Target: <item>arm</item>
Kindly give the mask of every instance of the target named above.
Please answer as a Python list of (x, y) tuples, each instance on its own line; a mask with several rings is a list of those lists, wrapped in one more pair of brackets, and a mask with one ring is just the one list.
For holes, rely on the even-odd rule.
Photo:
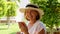
[(30, 34), (27, 32), (23, 33), (26, 34)]
[(43, 29), (39, 32), (37, 33), (39, 34), (45, 34), (45, 30)]
[(35, 31), (35, 33), (33, 34), (45, 34), (45, 30), (43, 28), (42, 30), (38, 32), (39, 31)]

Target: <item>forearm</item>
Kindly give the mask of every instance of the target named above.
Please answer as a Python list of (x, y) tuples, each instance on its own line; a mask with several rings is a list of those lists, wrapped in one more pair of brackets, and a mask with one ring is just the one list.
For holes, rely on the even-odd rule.
[(24, 34), (29, 34), (29, 32), (27, 31), (25, 31)]
[(29, 32), (25, 32), (24, 34), (29, 34)]

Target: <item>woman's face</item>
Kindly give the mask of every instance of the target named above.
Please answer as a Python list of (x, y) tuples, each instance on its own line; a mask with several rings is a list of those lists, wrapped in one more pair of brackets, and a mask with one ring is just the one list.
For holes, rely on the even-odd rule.
[(26, 10), (25, 14), (25, 18), (27, 18), (27, 20), (36, 20), (37, 12), (36, 14), (35, 10), (31, 10), (29, 9), (27, 10)]

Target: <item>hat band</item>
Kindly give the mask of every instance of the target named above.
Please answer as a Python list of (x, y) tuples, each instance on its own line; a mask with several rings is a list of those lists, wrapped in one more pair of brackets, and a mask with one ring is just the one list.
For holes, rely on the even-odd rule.
[(39, 7), (32, 5), (27, 5), (26, 7), (38, 8), (39, 8)]

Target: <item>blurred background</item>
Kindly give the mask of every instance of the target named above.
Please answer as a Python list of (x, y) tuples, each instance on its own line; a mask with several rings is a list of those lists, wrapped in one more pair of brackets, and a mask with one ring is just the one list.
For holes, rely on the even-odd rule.
[(18, 21), (24, 20), (26, 23), (26, 21), (23, 16), (24, 15), (17, 10), (20, 8), (25, 8), (25, 6), (29, 3), (35, 4), (39, 6), (39, 8), (43, 10), (44, 11), (44, 15), (42, 17), (41, 21), (45, 24), (47, 32), (47, 34), (60, 34), (60, 0), (0, 0), (0, 34), (17, 34), (15, 33), (20, 31), (20, 30), (18, 26), (17, 20)]

